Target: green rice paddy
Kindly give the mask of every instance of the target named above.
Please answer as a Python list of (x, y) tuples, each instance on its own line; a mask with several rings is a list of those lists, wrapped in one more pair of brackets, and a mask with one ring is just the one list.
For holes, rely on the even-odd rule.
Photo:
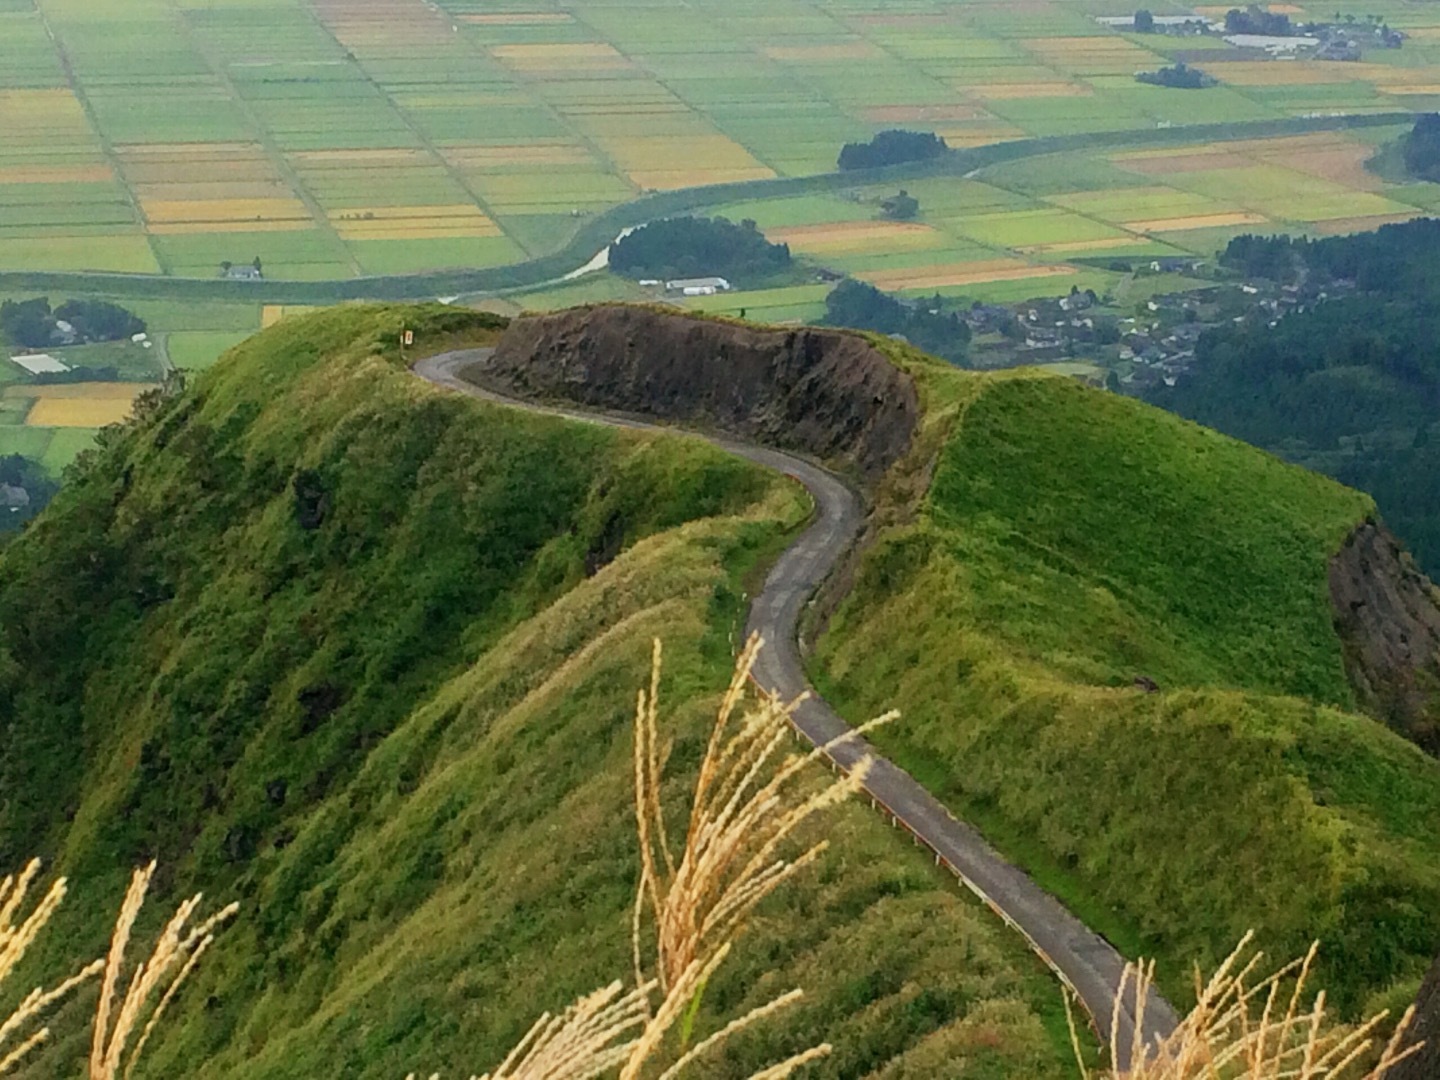
[[(1237, 57), (1214, 40), (1118, 33), (1095, 18), (1130, 10), (1118, 0), (1043, 0), (1037, 3), (853, 0), (734, 0), (724, 5), (659, 6), (640, 0), (447, 0), (419, 7), (411, 1), (212, 0), (184, 6), (161, 0), (16, 0), (0, 7), (0, 271), (81, 271), (216, 278), (221, 264), (262, 258), (269, 281), (318, 281), (508, 264), (557, 251), (593, 216), (650, 192), (829, 172), (841, 144), (892, 126), (933, 130), (960, 148), (1014, 139), (1296, 117), (1318, 110), (1371, 112), (1430, 106), (1440, 77), (1440, 15), (1394, 0), (1367, 7), (1413, 35), (1402, 50), (1374, 50), (1361, 64), (1281, 63)], [(1341, 133), (1319, 148), (1252, 147), (1216, 168), (1141, 168), (1098, 152), (998, 167), (976, 178), (917, 181), (925, 220), (955, 242), (1042, 263), (1059, 261), (1038, 248), (1088, 242), (1170, 243), (1131, 223), (1243, 213), (1276, 226), (1313, 227), (1415, 214), (1436, 205), (1429, 190), (1372, 181), (1356, 166), (1365, 133)], [(768, 229), (866, 220), (875, 214), (865, 192), (855, 201), (827, 194), (733, 207)], [(1206, 67), (1222, 84), (1209, 92), (1184, 92), (1135, 83), (1133, 73), (1184, 58)], [(1112, 206), (1066, 203), (1065, 197), (1148, 188), (1147, 202)], [(386, 229), (354, 230), (347, 221), (392, 218)], [(863, 273), (865, 260), (847, 252), (840, 268)], [(892, 248), (876, 242), (877, 269)]]

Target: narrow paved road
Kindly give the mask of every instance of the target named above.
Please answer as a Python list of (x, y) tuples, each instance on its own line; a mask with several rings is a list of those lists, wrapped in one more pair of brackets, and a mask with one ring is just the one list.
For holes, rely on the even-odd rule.
[[(838, 746), (831, 756), (844, 769), (868, 754), (875, 760), (865, 788), (873, 801), (926, 846), (1010, 926), (1016, 928), (1078, 995), (1103, 1040), (1110, 1041), (1113, 1017), (1121, 1059), (1115, 1063), (1124, 1072), (1136, 1024), (1133, 996), (1114, 1006), (1125, 960), (1107, 941), (1093, 932), (1022, 872), (1002, 858), (974, 829), (957, 820), (911, 776), (881, 756), (864, 739), (854, 738)], [(857, 495), (835, 475), (807, 461), (769, 448), (705, 435), (708, 440), (726, 450), (790, 476), (806, 487), (817, 506), (815, 519), (778, 559), (752, 604), (747, 630), (760, 633), (768, 644), (753, 673), (760, 684), (790, 700), (808, 689), (797, 638), (799, 615), (832, 567), (847, 553), (863, 522)], [(460, 378), (460, 371), (488, 357), (490, 349), (449, 352), (417, 362), (413, 371), (429, 382), (485, 400), (572, 419), (636, 429), (657, 429), (663, 425), (600, 413), (536, 405), (483, 389)], [(851, 729), (813, 690), (794, 716), (800, 731), (815, 745), (827, 744)], [(1141, 1026), (1147, 1042), (1170, 1033), (1177, 1021), (1173, 1009), (1160, 998), (1151, 997)]]

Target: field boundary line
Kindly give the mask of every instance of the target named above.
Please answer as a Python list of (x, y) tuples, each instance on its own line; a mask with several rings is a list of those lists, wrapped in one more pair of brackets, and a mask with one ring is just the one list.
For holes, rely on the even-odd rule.
[(1409, 111), (1191, 125), (1015, 140), (955, 151), (926, 161), (879, 168), (735, 182), (644, 195), (591, 217), (562, 248), (547, 255), (499, 267), (312, 281), (263, 280), (258, 282), (97, 272), (0, 272), (0, 291), (68, 290), (126, 297), (203, 299), (321, 306), (346, 300), (400, 301), (433, 299), (439, 296), (490, 295), (557, 284), (605, 249), (622, 230), (669, 216), (698, 212), (734, 202), (791, 197), (929, 177), (970, 175), (994, 165), (1050, 154), (1241, 140), (1411, 124), (1417, 114)]

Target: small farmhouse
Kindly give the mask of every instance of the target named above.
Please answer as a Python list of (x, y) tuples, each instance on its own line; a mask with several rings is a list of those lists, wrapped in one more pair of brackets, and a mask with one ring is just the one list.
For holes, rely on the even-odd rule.
[(731, 291), (732, 285), (728, 280), (721, 277), (706, 277), (702, 278), (669, 280), (664, 284), (667, 291), (685, 296), (706, 296)]

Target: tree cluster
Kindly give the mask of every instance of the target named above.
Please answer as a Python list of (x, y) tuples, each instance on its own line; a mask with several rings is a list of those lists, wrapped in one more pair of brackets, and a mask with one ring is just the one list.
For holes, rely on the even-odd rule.
[(1152, 12), (1147, 9), (1140, 9), (1135, 12), (1133, 26), (1134, 30), (1139, 33), (1153, 33), (1155, 30), (1155, 20)]
[(1403, 152), (1406, 169), (1414, 176), (1429, 181), (1440, 182), (1440, 113), (1430, 113), (1421, 116), (1403, 142)]
[(0, 304), (0, 333), (13, 345), (28, 348), (44, 348), (55, 343), (59, 335), (59, 323), (64, 322), (73, 328), (76, 341), (87, 342), (122, 340), (146, 331), (146, 323), (128, 310), (112, 303), (95, 300), (69, 300), (52, 311), (48, 297), (40, 297), (22, 301), (6, 301)]
[(1440, 262), (1434, 255), (1440, 248), (1440, 220), (1428, 218), (1384, 226), (1373, 232), (1314, 240), (1304, 237), (1243, 235), (1232, 240), (1220, 258), (1221, 264), (1251, 276), (1283, 281), (1297, 277), (1302, 270), (1314, 281), (1353, 281), (1358, 291), (1393, 296), (1431, 297), (1440, 293)]
[(882, 201), (881, 206), (882, 217), (891, 220), (911, 220), (918, 216), (920, 205), (918, 200), (909, 194), (905, 189), (901, 189), (897, 194)]
[(968, 325), (958, 314), (941, 311), (938, 296), (934, 302), (908, 303), (897, 299), (866, 283), (848, 279), (836, 287), (827, 297), (824, 321), (826, 325), (859, 329), (900, 336), (924, 351), (957, 364), (963, 364), (967, 358), (971, 333)]
[(1205, 89), (1218, 85), (1218, 80), (1198, 69), (1192, 68), (1182, 62), (1173, 66), (1162, 68), (1154, 72), (1141, 72), (1136, 75), (1136, 80), (1142, 83), (1170, 88), (1185, 89)]
[(1225, 28), (1228, 33), (1280, 37), (1293, 36), (1294, 30), (1289, 15), (1270, 12), (1252, 3), (1245, 10), (1237, 9), (1230, 9), (1225, 16)]
[(1314, 282), (1343, 278), (1357, 282), (1357, 292), (1282, 317), (1273, 328), (1265, 318), (1217, 328), (1199, 338), (1194, 366), (1172, 387), (1152, 390), (1152, 402), (1327, 474), (1371, 494), (1387, 522), (1405, 539), (1431, 574), (1440, 573), (1440, 440), (1433, 429), (1440, 412), (1440, 271), (1433, 253), (1440, 249), (1440, 221), (1421, 220), (1355, 236), (1318, 240), (1242, 237), (1231, 243), (1226, 261), (1275, 279), (1306, 273)]
[(609, 256), (611, 269), (627, 277), (665, 279), (717, 276), (736, 281), (752, 281), (768, 277), (787, 269), (792, 261), (789, 245), (769, 243), (753, 221), (747, 220), (738, 225), (723, 218), (700, 218), (687, 216), (666, 219), (643, 226), (611, 245)]
[(838, 168), (843, 171), (874, 168), (936, 158), (949, 151), (944, 139), (932, 133), (892, 129), (878, 133), (866, 143), (845, 143), (838, 158)]

